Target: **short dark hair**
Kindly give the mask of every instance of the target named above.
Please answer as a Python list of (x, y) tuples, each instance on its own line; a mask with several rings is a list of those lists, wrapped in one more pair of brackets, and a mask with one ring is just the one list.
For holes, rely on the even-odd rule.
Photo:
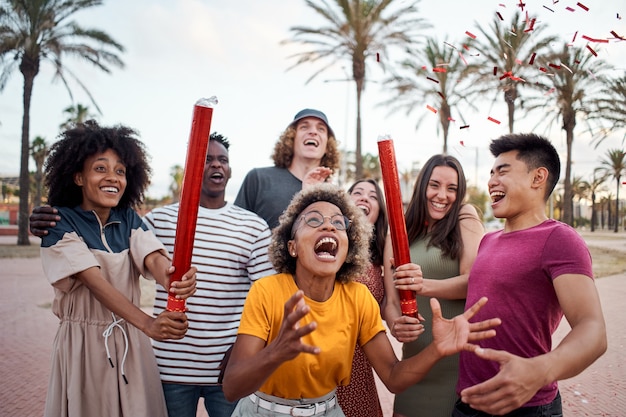
[(550, 195), (558, 182), (560, 175), (560, 161), (558, 153), (550, 141), (544, 137), (530, 133), (525, 134), (510, 134), (504, 135), (491, 141), (489, 148), (494, 157), (498, 157), (500, 154), (512, 151), (518, 151), (517, 159), (523, 161), (529, 170), (544, 167), (548, 170), (548, 178), (546, 192), (543, 198), (547, 201)]
[(74, 181), (74, 175), (84, 169), (84, 164), (87, 159), (95, 154), (102, 153), (110, 149), (117, 153), (126, 167), (126, 173), (127, 185), (124, 193), (118, 204), (118, 208), (136, 207), (142, 202), (144, 193), (150, 182), (151, 169), (149, 165), (149, 158), (144, 144), (137, 138), (137, 134), (133, 129), (120, 125), (109, 127), (101, 127), (95, 120), (90, 120), (83, 123), (79, 123), (60, 134), (60, 139), (51, 146), (49, 155), (44, 165), (45, 173), (45, 182), (49, 190), (48, 201), (49, 205), (68, 207), (72, 208), (81, 204), (83, 199), (82, 190)]
[(226, 150), (228, 150), (230, 145), (228, 138), (216, 132), (214, 132), (210, 134), (209, 139), (211, 141), (215, 141), (223, 145)]

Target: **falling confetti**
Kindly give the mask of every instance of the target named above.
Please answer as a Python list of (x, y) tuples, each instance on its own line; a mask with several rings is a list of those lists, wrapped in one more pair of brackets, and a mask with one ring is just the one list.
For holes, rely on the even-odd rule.
[(380, 62), (380, 55), (377, 51), (376, 56), (376, 61), (379, 62)]
[(533, 53), (529, 61), (529, 65), (533, 65), (536, 55), (536, 53)]
[(461, 140), (459, 143), (462, 145), (460, 146), (465, 146), (464, 143), (465, 142)]
[(497, 66), (494, 66), (493, 70), (493, 74), (494, 76), (497, 75)]
[(439, 82), (439, 81), (435, 79), (430, 77), (426, 77), (427, 79), (434, 82), (438, 84)]
[(592, 38), (588, 36), (584, 35), (582, 35), (582, 38), (589, 41), (594, 42), (604, 43), (608, 43), (609, 41), (605, 39), (600, 39)]
[(436, 114), (437, 112), (437, 110), (431, 106), (430, 105), (426, 105), (427, 109), (431, 111)]
[(504, 20), (502, 16), (499, 12), (496, 12), (497, 15), (502, 22)]
[(468, 127), (471, 125), (463, 125), (465, 126), (461, 126), (460, 129), (470, 128)]
[(576, 10), (571, 7), (567, 6), (566, 9), (567, 10), (571, 12), (573, 12)]
[(571, 42), (574, 43), (575, 40), (577, 36), (578, 32), (579, 31), (576, 31)]
[(472, 33), (468, 31), (466, 31), (465, 34), (473, 39), (476, 39), (476, 35), (475, 35)]
[(543, 5), (543, 7), (551, 12), (555, 13), (554, 12), (554, 10), (547, 7), (548, 6)]
[(433, 67), (433, 72), (442, 73), (443, 73), (447, 72), (446, 68), (439, 68), (435, 67), (434, 69)]
[(587, 46), (586, 46), (589, 51), (595, 56), (597, 57), (597, 52), (592, 49), (588, 44)]
[(579, 2), (578, 1), (577, 6), (578, 6), (584, 10), (587, 11), (589, 11), (589, 8), (581, 3)]
[(490, 116), (489, 115), (488, 120), (497, 124), (501, 124), (502, 123), (498, 120)]

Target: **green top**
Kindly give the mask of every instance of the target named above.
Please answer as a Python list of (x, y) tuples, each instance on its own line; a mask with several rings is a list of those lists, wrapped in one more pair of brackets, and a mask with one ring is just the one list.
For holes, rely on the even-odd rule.
[[(457, 397), (455, 389), (458, 377), (458, 366), (459, 354), (444, 358), (438, 362), (421, 382), (410, 387), (395, 397), (394, 411), (408, 417), (450, 417)], [(447, 257), (443, 257), (439, 248), (432, 246), (427, 248), (428, 237), (412, 242), (410, 246), (411, 262), (420, 265), (424, 278), (431, 279), (444, 279), (459, 276), (459, 259), (453, 260)], [(418, 312), (424, 317), (425, 330), (416, 341), (403, 344), (403, 358), (407, 358), (415, 355), (432, 341), (432, 313), (429, 302), (429, 297), (417, 296)], [(464, 312), (465, 300), (448, 300), (439, 298), (444, 318), (451, 318)]]

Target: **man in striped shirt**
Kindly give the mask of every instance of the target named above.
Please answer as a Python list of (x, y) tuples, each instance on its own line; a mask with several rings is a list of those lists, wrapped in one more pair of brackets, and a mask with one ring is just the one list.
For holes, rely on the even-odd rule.
[[(189, 330), (183, 339), (164, 342), (152, 341), (161, 376), (169, 415), (180, 417), (196, 417), (199, 398), (203, 397), (208, 414), (212, 417), (230, 416), (236, 404), (227, 401), (218, 382), (219, 366), (226, 352), (235, 340), (243, 305), (252, 282), (261, 277), (275, 273), (267, 255), (271, 234), (267, 223), (255, 214), (225, 201), (225, 189), (231, 174), (228, 151), (229, 145), (228, 139), (216, 133), (211, 133), (203, 179), (193, 252), (191, 264), (197, 268), (196, 294), (186, 301)], [(144, 221), (172, 255), (173, 251), (179, 204), (172, 204), (152, 211), (145, 216)], [(165, 309), (167, 302), (167, 291), (158, 285), (153, 314), (157, 314)]]

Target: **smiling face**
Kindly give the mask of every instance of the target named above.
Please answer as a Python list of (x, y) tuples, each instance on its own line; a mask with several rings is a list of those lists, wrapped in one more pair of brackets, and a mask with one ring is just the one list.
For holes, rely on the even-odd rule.
[(214, 140), (210, 140), (203, 175), (203, 179), (201, 193), (201, 206), (211, 208), (221, 208), (225, 203), (225, 189), (232, 172), (229, 162), (229, 157), (228, 150), (220, 143)]
[(116, 152), (109, 148), (106, 152), (94, 154), (85, 160), (82, 171), (74, 174), (74, 181), (78, 186), (82, 188), (82, 195), (83, 199), (80, 207), (85, 210), (92, 210), (96, 212), (102, 222), (106, 222), (109, 216), (110, 209), (116, 207), (123, 195), (127, 185), (126, 172), (126, 167)]
[(294, 156), (299, 158), (314, 159), (320, 160), (325, 154), (328, 141), (328, 127), (322, 120), (315, 117), (306, 117), (298, 121), (295, 128), (296, 132), (294, 140)]
[[(343, 221), (343, 214), (337, 206), (331, 203), (323, 201), (318, 201), (305, 208), (298, 217), (293, 228), (294, 234), (292, 239), (288, 243), (289, 254), (297, 258), (296, 275), (302, 274), (327, 277), (333, 280), (346, 259), (349, 247), (348, 236), (346, 230), (339, 230), (337, 222)], [(317, 227), (310, 220), (311, 216), (323, 217), (323, 222)]]
[(491, 206), (495, 217), (499, 218), (514, 219), (527, 211), (527, 207), (531, 202), (533, 196), (528, 193), (533, 187), (533, 181), (535, 178), (535, 170), (529, 170), (526, 164), (521, 160), (517, 159), (518, 151), (511, 151), (500, 154), (494, 162), (488, 183), (489, 192), (492, 200)]
[(426, 197), (429, 220), (433, 223), (444, 218), (448, 214), (457, 198), (458, 186), (458, 174), (454, 169), (448, 166), (436, 166), (433, 170), (426, 189)]
[(356, 184), (352, 189), (350, 196), (360, 210), (361, 209), (371, 224), (375, 224), (380, 212), (380, 206), (379, 197), (375, 186), (367, 181), (363, 181)]

